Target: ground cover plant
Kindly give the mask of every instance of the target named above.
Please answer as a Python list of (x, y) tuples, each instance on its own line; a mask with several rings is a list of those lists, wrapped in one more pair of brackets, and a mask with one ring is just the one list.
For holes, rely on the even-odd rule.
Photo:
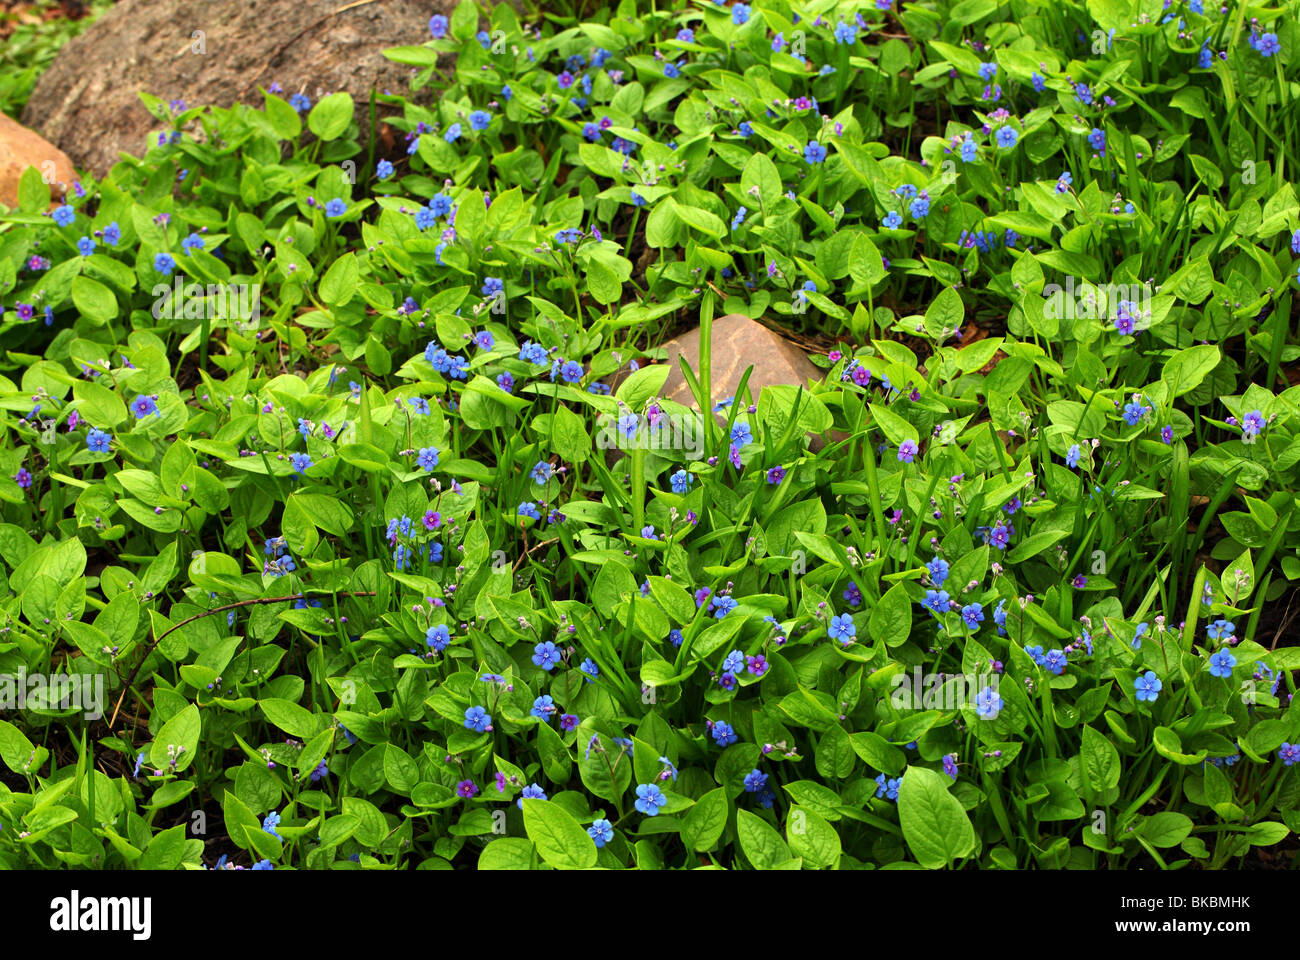
[[(366, 107), (389, 134), (359, 141), (352, 97), (268, 87), (261, 102), (220, 109), (144, 95), (158, 122), (157, 146), (48, 208), (39, 170), (24, 175), (19, 208), (0, 216), (0, 337), (4, 344), (0, 664), (6, 677), (51, 678), (38, 691), (11, 682), (0, 729), (0, 863), (17, 867), (331, 869), (454, 868), (1294, 868), (1300, 817), (1300, 652), (1289, 606), (1300, 571), (1300, 413), (1292, 307), (1300, 256), (1295, 3), (1214, 6), (1197, 1), (624, 3), (611, 10), (461, 5), (389, 56), (413, 68), (411, 92), (375, 93)], [(664, 399), (663, 339), (726, 313), (761, 317), (816, 350), (820, 382), (719, 395), (707, 351), (683, 371), (703, 414)], [(92, 709), (55, 698), (60, 675), (104, 692)]]

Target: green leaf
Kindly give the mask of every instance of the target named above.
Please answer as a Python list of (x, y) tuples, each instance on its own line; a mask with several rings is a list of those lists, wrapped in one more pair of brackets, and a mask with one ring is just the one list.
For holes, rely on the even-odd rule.
[(533, 843), (524, 838), (512, 837), (504, 837), (493, 840), (485, 847), (479, 857), (477, 867), (481, 870), (531, 870), (533, 865)]
[(346, 92), (337, 92), (323, 97), (311, 110), (308, 117), (308, 128), (319, 138), (326, 141), (335, 139), (345, 132), (353, 118), (354, 104), (351, 95)]
[(359, 270), (354, 252), (350, 252), (335, 260), (320, 280), (318, 291), (321, 300), (328, 305), (337, 307), (345, 305), (354, 297), (359, 281)]
[(74, 305), (85, 317), (98, 324), (103, 324), (117, 316), (118, 308), (116, 297), (108, 287), (86, 276), (77, 276), (72, 282), (71, 291)]
[(738, 809), (736, 826), (740, 848), (746, 857), (755, 868), (761, 870), (770, 869), (790, 859), (791, 855), (789, 848), (778, 832), (762, 818), (744, 809)]
[(871, 612), (868, 627), (870, 641), (880, 641), (891, 647), (899, 646), (906, 642), (911, 632), (912, 620), (911, 603), (903, 584), (899, 583), (890, 588)]
[(940, 773), (921, 767), (910, 766), (902, 777), (897, 804), (904, 838), (910, 850), (922, 866), (933, 869), (949, 866), (957, 860), (971, 855), (975, 851), (976, 841), (973, 827), (960, 801), (949, 792), (946, 780)]
[(592, 839), (573, 816), (556, 803), (534, 798), (527, 798), (522, 801), (526, 832), (545, 862), (558, 869), (588, 869), (596, 864), (597, 850)]
[(1161, 378), (1169, 387), (1172, 396), (1176, 397), (1181, 396), (1195, 389), (1210, 375), (1219, 364), (1221, 357), (1218, 346), (1211, 344), (1200, 344), (1179, 351), (1167, 360), (1162, 371)]
[(839, 835), (833, 826), (817, 813), (803, 806), (792, 806), (787, 817), (786, 835), (790, 848), (795, 855), (801, 857), (806, 864), (815, 868), (832, 867), (839, 861), (842, 849)]
[(318, 717), (310, 711), (291, 701), (279, 698), (267, 698), (259, 701), (259, 705), (267, 719), (278, 728), (298, 739), (308, 739), (316, 734), (318, 726)]
[(174, 769), (177, 773), (186, 767), (195, 759), (201, 728), (201, 721), (199, 709), (196, 705), (190, 704), (170, 718), (162, 727), (155, 738), (150, 755), (152, 766), (156, 769), (169, 770), (172, 758), (168, 753), (168, 746), (176, 749), (176, 764)]
[(720, 787), (703, 795), (684, 817), (680, 831), (682, 842), (690, 849), (701, 852), (711, 849), (721, 837), (728, 819), (729, 807), (725, 789)]
[(1139, 835), (1156, 847), (1162, 848), (1175, 846), (1188, 836), (1193, 826), (1193, 821), (1184, 814), (1170, 811), (1165, 811), (1152, 815), (1144, 820), (1139, 829)]
[(552, 419), (552, 446), (555, 452), (562, 460), (575, 464), (584, 463), (592, 454), (592, 440), (585, 427), (583, 419), (564, 405), (556, 406)]
[(1081, 757), (1082, 766), (1089, 783), (1094, 791), (1104, 792), (1116, 786), (1120, 778), (1120, 759), (1118, 751), (1110, 741), (1091, 727), (1085, 725), (1082, 732)]
[(874, 422), (881, 430), (890, 444), (897, 447), (905, 440), (917, 441), (918, 437), (917, 429), (910, 423), (882, 404), (870, 403), (869, 406)]

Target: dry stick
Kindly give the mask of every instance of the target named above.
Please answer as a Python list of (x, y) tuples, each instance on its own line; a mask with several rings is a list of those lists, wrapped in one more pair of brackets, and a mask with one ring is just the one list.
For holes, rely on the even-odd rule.
[(531, 553), (543, 547), (554, 544), (559, 542), (559, 538), (555, 538), (542, 541), (525, 550), (520, 558), (512, 568), (512, 572), (516, 572), (525, 560), (528, 559)]
[[(149, 656), (161, 641), (172, 632), (191, 623), (208, 616), (248, 606), (292, 601), (306, 598), (305, 592), (291, 596), (253, 599), (220, 606), (195, 615), (175, 624), (156, 637), (127, 679), (108, 725), (111, 730), (119, 712), (126, 693), (131, 687), (137, 675)], [(375, 591), (354, 591), (335, 593), (317, 591), (323, 595), (334, 596), (365, 597), (377, 595)]]

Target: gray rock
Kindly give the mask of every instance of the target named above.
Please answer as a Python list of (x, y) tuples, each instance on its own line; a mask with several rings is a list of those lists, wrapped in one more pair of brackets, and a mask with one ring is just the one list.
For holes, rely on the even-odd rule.
[(148, 113), (137, 93), (142, 91), (167, 100), (184, 99), (188, 105), (229, 107), (238, 101), (261, 107), (260, 89), (278, 81), (287, 97), (302, 91), (315, 103), (325, 93), (348, 91), (356, 102), (356, 117), (366, 137), (370, 90), (407, 93), (412, 69), (386, 59), (381, 51), (394, 46), (421, 44), (431, 39), (427, 22), (434, 13), (450, 14), (454, 0), (156, 0), (121, 0), (81, 35), (68, 42), (39, 81), (23, 112), (23, 122), (61, 147), (76, 165), (102, 178), (124, 153), (141, 156), (164, 124)]

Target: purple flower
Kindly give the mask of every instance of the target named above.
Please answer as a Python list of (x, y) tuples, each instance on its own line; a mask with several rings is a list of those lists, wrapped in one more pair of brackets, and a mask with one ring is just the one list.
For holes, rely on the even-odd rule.
[(131, 409), (137, 419), (142, 419), (147, 416), (159, 412), (154, 398), (148, 395), (140, 395), (133, 400), (131, 404)]

